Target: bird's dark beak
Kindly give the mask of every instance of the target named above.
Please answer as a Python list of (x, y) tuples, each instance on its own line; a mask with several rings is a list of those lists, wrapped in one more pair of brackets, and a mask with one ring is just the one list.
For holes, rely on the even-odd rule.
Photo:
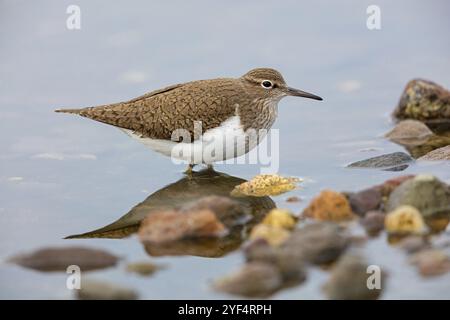
[(318, 96), (311, 93), (306, 92), (301, 90), (289, 87), (286, 87), (286, 91), (285, 91), (288, 95), (293, 96), (308, 98), (318, 100), (323, 100), (322, 98)]

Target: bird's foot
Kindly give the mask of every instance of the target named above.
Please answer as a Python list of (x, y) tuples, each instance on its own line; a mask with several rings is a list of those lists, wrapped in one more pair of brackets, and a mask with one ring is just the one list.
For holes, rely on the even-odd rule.
[(188, 177), (192, 177), (193, 169), (195, 165), (196, 164), (189, 164), (187, 168), (184, 172), (184, 174), (188, 176)]

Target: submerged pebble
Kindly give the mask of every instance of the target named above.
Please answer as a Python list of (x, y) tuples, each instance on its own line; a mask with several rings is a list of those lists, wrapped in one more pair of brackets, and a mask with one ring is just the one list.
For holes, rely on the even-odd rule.
[(336, 265), (332, 268), (329, 280), (326, 283), (323, 288), (326, 295), (329, 299), (344, 300), (371, 300), (378, 299), (384, 286), (384, 277), (382, 272), (380, 275), (379, 284), (374, 276), (373, 281), (368, 277), (372, 274), (368, 272), (368, 264), (359, 256), (347, 254), (340, 258)]
[(64, 273), (71, 264), (80, 267), (81, 271), (87, 271), (106, 268), (116, 265), (119, 259), (118, 257), (103, 250), (80, 247), (62, 247), (58, 248), (43, 248), (28, 254), (19, 255), (12, 257), (9, 261), (23, 267), (45, 272), (54, 271), (64, 271)]
[(216, 290), (239, 296), (252, 297), (268, 297), (282, 287), (282, 277), (278, 269), (274, 266), (270, 264), (259, 262), (250, 262), (246, 264), (239, 270), (225, 277), (214, 282), (213, 286)]
[(301, 282), (306, 278), (305, 267), (306, 263), (301, 251), (297, 250), (292, 250), (291, 248), (282, 246), (276, 247), (270, 246), (266, 241), (259, 239), (260, 240), (253, 241), (248, 245), (246, 247), (244, 251), (247, 262), (261, 262), (270, 264), (278, 268), (283, 278), (284, 283), (290, 283), (294, 282), (297, 283)]
[(346, 250), (350, 243), (350, 239), (344, 234), (342, 228), (335, 224), (330, 222), (316, 222), (304, 226), (298, 229), (293, 230), (290, 236), (280, 245), (275, 247), (268, 244), (267, 241), (259, 240), (251, 242), (245, 249), (246, 260), (250, 262), (263, 262), (277, 267), (283, 277), (284, 283), (297, 283), (302, 282), (306, 278), (305, 267), (312, 264), (321, 265), (326, 265), (331, 263), (338, 259), (341, 254)]
[(405, 238), (400, 241), (399, 247), (405, 251), (409, 254), (411, 254), (430, 247), (430, 244), (426, 241), (424, 237), (420, 236), (416, 236), (412, 235), (414, 236), (409, 236)]
[(301, 256), (301, 257), (305, 263), (320, 264), (327, 264), (334, 261), (345, 251), (349, 244), (349, 240), (346, 235), (343, 234), (343, 230), (336, 224), (329, 222), (315, 222), (293, 231), (290, 237), (280, 246), (285, 250), (292, 253), (293, 256)]
[(434, 249), (426, 249), (418, 252), (411, 256), (410, 262), (417, 267), (420, 274), (426, 277), (431, 276), (435, 276), (444, 274), (450, 271), (450, 259), (448, 255), (444, 252), (440, 250)]
[(133, 300), (138, 298), (138, 294), (135, 290), (124, 287), (114, 284), (106, 282), (101, 281), (87, 280), (82, 279), (81, 284), (80, 290), (75, 290), (78, 299), (83, 300)]
[(310, 218), (323, 221), (340, 221), (353, 219), (354, 215), (350, 206), (350, 204), (346, 197), (342, 194), (338, 192), (330, 190), (323, 190), (319, 195), (312, 199), (312, 200), (303, 212), (303, 216)]
[(293, 203), (297, 202), (301, 202), (301, 198), (297, 196), (292, 196), (287, 198), (286, 197), (286, 202), (290, 202)]
[(134, 262), (136, 263), (131, 263), (126, 266), (126, 271), (131, 273), (135, 273), (140, 275), (143, 276), (149, 276), (162, 269), (166, 267), (165, 266), (148, 262)]

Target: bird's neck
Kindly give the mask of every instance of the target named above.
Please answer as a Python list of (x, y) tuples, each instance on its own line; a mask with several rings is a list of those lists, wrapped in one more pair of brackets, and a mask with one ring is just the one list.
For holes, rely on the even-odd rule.
[(246, 105), (243, 105), (238, 108), (238, 114), (240, 118), (241, 124), (243, 128), (245, 132), (249, 129), (254, 129), (258, 130), (263, 129), (270, 129), (277, 117), (278, 102), (277, 100), (263, 99), (254, 99), (252, 102)]

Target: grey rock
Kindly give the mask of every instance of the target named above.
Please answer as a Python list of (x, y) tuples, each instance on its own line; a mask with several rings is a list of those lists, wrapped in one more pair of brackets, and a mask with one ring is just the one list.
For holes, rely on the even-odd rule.
[(431, 161), (435, 161), (450, 160), (450, 145), (443, 147), (434, 150), (426, 154), (418, 159), (419, 160)]
[(367, 212), (363, 219), (360, 220), (361, 225), (365, 228), (366, 232), (369, 236), (375, 236), (379, 234), (384, 228), (384, 224), (385, 216), (386, 216), (383, 212), (379, 211), (371, 211)]
[(354, 193), (348, 194), (348, 199), (350, 203), (352, 209), (357, 215), (364, 216), (366, 212), (377, 209), (380, 207), (382, 200), (382, 194), (378, 188), (370, 188)]
[(258, 262), (267, 263), (277, 267), (281, 274), (285, 283), (300, 283), (306, 279), (305, 264), (303, 253), (299, 250), (292, 250), (283, 246), (279, 247), (274, 247), (270, 245), (263, 239), (258, 239), (253, 241), (245, 248), (244, 252), (247, 262)]
[(386, 210), (387, 212), (395, 210), (398, 207), (402, 205), (410, 205), (418, 209), (424, 218), (428, 218), (437, 215), (446, 215), (450, 214), (450, 190), (448, 186), (432, 175), (421, 174), (416, 176), (412, 179), (408, 179), (398, 186), (390, 195), (386, 204)]
[(133, 300), (138, 298), (138, 294), (134, 290), (103, 281), (85, 280), (82, 279), (81, 284), (80, 290), (76, 290), (76, 295), (79, 300)]
[(305, 263), (320, 264), (327, 264), (334, 261), (345, 251), (349, 244), (349, 239), (343, 234), (343, 230), (336, 224), (331, 222), (316, 222), (294, 230), (291, 235), (280, 247), (293, 255), (300, 256)]
[(345, 251), (350, 244), (350, 240), (347, 236), (343, 234), (343, 229), (336, 224), (331, 222), (315, 222), (293, 231), (287, 240), (277, 247), (270, 246), (266, 241), (260, 239), (249, 244), (244, 251), (247, 262), (257, 262), (269, 264), (277, 268), (282, 276), (283, 280), (283, 286), (287, 286), (300, 283), (306, 279), (306, 267), (311, 264), (323, 265), (333, 263)]
[(450, 271), (450, 258), (444, 251), (436, 249), (425, 249), (427, 250), (422, 250), (416, 253), (410, 257), (410, 263), (416, 266), (420, 274), (425, 277), (442, 275)]
[(382, 272), (381, 275), (380, 288), (368, 289), (368, 277), (371, 275), (367, 271), (368, 264), (359, 256), (347, 254), (342, 257), (333, 268), (329, 279), (323, 288), (326, 295), (329, 299), (344, 300), (372, 300), (377, 299), (380, 295), (384, 286), (384, 276)]
[(80, 267), (81, 271), (87, 271), (106, 268), (113, 266), (118, 262), (119, 258), (103, 250), (80, 247), (63, 247), (59, 248), (44, 248), (28, 254), (19, 255), (12, 257), (9, 261), (24, 267), (40, 271), (50, 272), (51, 271), (66, 271), (68, 266), (73, 265)]
[(403, 152), (393, 152), (395, 153), (386, 154), (355, 162), (347, 166), (350, 168), (375, 168), (390, 171), (401, 171), (407, 168), (409, 163), (413, 162), (415, 160), (410, 156)]
[(282, 287), (282, 277), (277, 268), (270, 264), (258, 262), (251, 262), (246, 264), (239, 270), (231, 275), (218, 280), (212, 285), (216, 290), (239, 296), (252, 297), (268, 297)]
[(389, 132), (384, 136), (392, 141), (401, 145), (409, 146), (413, 146), (420, 145), (426, 142), (434, 133), (423, 123), (419, 121), (415, 120), (405, 120), (400, 122)]

